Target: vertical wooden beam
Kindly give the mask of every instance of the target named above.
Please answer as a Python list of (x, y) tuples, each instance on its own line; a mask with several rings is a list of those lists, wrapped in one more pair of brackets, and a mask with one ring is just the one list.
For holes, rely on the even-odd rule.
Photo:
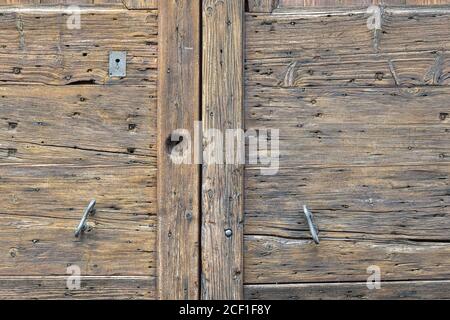
[(248, 12), (263, 13), (270, 13), (275, 9), (277, 8), (279, 1), (280, 0), (247, 0), (248, 6)]
[(200, 266), (199, 247), (199, 228), (200, 166), (193, 164), (175, 164), (170, 160), (171, 134), (178, 129), (187, 129), (190, 133), (194, 133), (194, 122), (200, 119), (200, 0), (165, 0), (159, 2), (159, 49), (158, 126), (158, 223), (158, 291), (160, 299), (199, 299), (199, 270)]
[[(243, 165), (204, 163), (202, 173), (202, 266), (201, 295), (202, 299), (243, 299), (243, 294), (243, 256)], [(243, 129), (243, 26), (244, 0), (203, 0), (202, 10), (203, 14), (202, 103), (202, 116), (204, 133), (209, 129), (220, 129), (223, 136), (226, 129)], [(229, 229), (233, 233), (228, 238), (225, 232)]]

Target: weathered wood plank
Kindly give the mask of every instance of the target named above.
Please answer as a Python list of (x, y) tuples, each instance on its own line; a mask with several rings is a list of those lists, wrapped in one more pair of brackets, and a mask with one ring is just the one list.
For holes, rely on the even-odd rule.
[(448, 0), (406, 0), (406, 4), (409, 5), (443, 5), (450, 4), (450, 1)]
[(387, 5), (425, 5), (423, 6), (432, 5), (437, 5), (450, 4), (449, 0), (279, 0), (281, 7), (293, 8), (300, 7), (328, 7), (351, 6), (359, 6), (380, 5), (378, 4)]
[(395, 88), (362, 89), (352, 88), (307, 89), (301, 88), (288, 89), (264, 87), (259, 88), (247, 87), (246, 104), (246, 129), (280, 128), (280, 167), (289, 167), (361, 165), (432, 164), (449, 164), (450, 148), (445, 137), (449, 136), (450, 109), (447, 102), (449, 98), (450, 91), (448, 87), (427, 87), (403, 89)]
[(277, 176), (270, 177), (262, 176), (255, 170), (247, 170), (245, 219), (245, 234), (271, 235), (289, 238), (309, 239), (310, 235), (308, 226), (303, 213), (303, 205), (307, 205), (311, 209), (320, 230), (320, 236), (325, 238), (391, 241), (411, 240), (422, 241), (450, 241), (450, 224), (449, 220), (450, 210), (450, 165), (421, 165), (412, 166), (405, 165), (393, 166), (341, 166), (329, 167), (325, 165), (316, 167), (283, 168)]
[[(85, 5), (94, 4), (94, 0), (40, 0), (40, 4), (49, 5)], [(19, 2), (22, 3), (22, 1)]]
[[(4, 161), (20, 161), (21, 157), (29, 158), (32, 153), (42, 151), (42, 157), (47, 157), (44, 149), (37, 149), (37, 145), (50, 147), (73, 148), (72, 156), (77, 153), (77, 149), (100, 153), (124, 154), (145, 157), (155, 163), (156, 153), (156, 89), (151, 87), (129, 87), (123, 86), (118, 89), (114, 87), (90, 86), (74, 86), (56, 87), (28, 86), (26, 90), (19, 86), (1, 86), (0, 91), (0, 101), (1, 105), (0, 120), (0, 146), (4, 151), (0, 153), (0, 158)], [(57, 163), (60, 159), (56, 158), (50, 163)]]
[(158, 9), (158, 8), (160, 1), (166, 1), (164, 0), (123, 0), (123, 2), (127, 8), (132, 10), (139, 9)]
[(125, 6), (124, 1), (120, 0), (93, 0), (93, 3), (96, 5), (105, 5), (103, 4), (110, 5), (115, 5), (124, 7)]
[[(0, 247), (4, 253), (0, 255), (0, 275), (60, 275), (65, 273), (67, 264), (75, 264), (81, 267), (83, 275), (155, 275), (156, 261), (155, 249), (156, 243), (156, 171), (144, 166), (98, 167), (21, 166), (0, 166), (0, 198), (3, 204), (0, 213), (2, 224), (0, 232)], [(84, 208), (92, 198), (97, 200), (97, 213), (91, 220), (93, 229), (83, 237), (78, 239), (74, 237), (74, 229), (78, 224)]]
[(80, 289), (70, 291), (67, 287), (67, 277), (60, 276), (58, 277), (0, 277), (0, 299), (4, 300), (29, 299), (51, 300), (70, 299), (87, 299), (91, 300), (104, 299), (155, 299), (155, 279), (152, 277), (81, 277)]
[[(246, 78), (246, 85), (277, 86), (288, 88), (298, 88), (323, 86), (336, 87), (383, 87), (398, 86), (402, 87), (436, 85), (450, 85), (450, 79), (447, 75), (450, 71), (449, 55), (431, 50), (417, 53), (404, 53), (372, 54), (338, 55), (309, 58), (303, 57), (301, 59), (287, 58), (268, 59), (264, 61), (258, 60), (248, 60), (246, 67), (248, 71)], [(437, 61), (443, 61), (438, 76), (434, 77), (433, 71)]]
[(316, 282), (343, 282), (366, 281), (368, 276), (366, 271), (369, 266), (376, 265), (381, 269), (381, 278), (385, 280), (399, 280), (450, 279), (450, 262), (448, 258), (450, 253), (450, 242), (394, 241), (372, 241), (342, 240), (323, 238), (318, 246), (312, 240), (292, 239), (268, 236), (259, 236), (245, 235), (245, 243), (244, 275), (246, 284), (271, 283)]
[[(444, 39), (449, 38), (450, 20), (449, 15), (437, 12), (404, 11), (386, 10), (382, 25), (384, 32), (375, 38), (373, 31), (366, 28), (367, 16), (364, 12), (353, 12), (350, 16), (345, 13), (327, 16), (325, 11), (314, 16), (307, 16), (300, 14), (247, 15), (246, 76), (246, 85), (279, 86), (284, 87), (339, 86), (351, 87), (360, 86), (383, 87), (392, 86), (433, 85), (449, 85), (449, 58), (446, 52), (450, 47)], [(424, 24), (431, 27), (423, 28)]]
[[(80, 29), (69, 29), (67, 25), (67, 15), (62, 7), (59, 12), (42, 10), (35, 12), (8, 11), (4, 12), (0, 9), (0, 82), (18, 84), (46, 84), (55, 85), (78, 84), (119, 84), (146, 85), (156, 86), (157, 68), (157, 11), (132, 11), (116, 9), (107, 9), (99, 11), (85, 9), (81, 11)], [(122, 78), (109, 77), (108, 72), (109, 57), (107, 53), (111, 50), (127, 51), (127, 76)]]
[[(244, 279), (249, 284), (360, 281), (367, 280), (366, 268), (372, 265), (379, 265), (384, 280), (411, 280), (448, 279), (449, 227), (447, 223), (450, 204), (449, 194), (450, 150), (446, 139), (450, 130), (448, 100), (448, 60), (447, 56), (450, 16), (446, 10), (388, 9), (384, 11), (382, 33), (375, 33), (366, 26), (367, 16), (364, 10), (318, 10), (276, 11), (272, 14), (247, 14), (246, 76), (245, 120), (247, 129), (270, 128), (280, 129), (280, 170), (277, 176), (261, 176), (257, 166), (248, 166), (246, 172), (246, 209)], [(321, 238), (319, 246), (312, 242), (302, 209), (306, 203), (315, 215)]]
[(170, 159), (171, 134), (177, 129), (187, 129), (193, 136), (194, 122), (200, 120), (200, 4), (199, 0), (165, 0), (160, 3), (160, 55), (158, 101), (158, 200), (159, 207), (158, 252), (159, 256), (158, 271), (158, 293), (160, 299), (199, 299), (199, 259), (200, 187), (200, 168), (198, 164), (176, 164)]
[(0, 6), (15, 5), (24, 5), (35, 4), (39, 4), (41, 0), (0, 0)]
[(244, 286), (246, 299), (257, 300), (266, 300), (270, 299), (279, 300), (317, 300), (324, 299), (328, 300), (333, 299), (355, 299), (359, 300), (364, 299), (444, 299), (450, 299), (450, 281), (415, 281), (395, 282), (383, 281), (380, 290), (369, 290), (365, 282), (361, 283), (327, 283), (305, 284), (257, 285), (248, 285)]
[[(383, 32), (379, 35), (379, 52), (419, 52), (429, 50), (434, 52), (435, 63), (430, 64), (428, 77), (433, 76), (437, 79), (435, 85), (449, 78), (447, 52), (450, 48), (450, 44), (446, 40), (450, 35), (450, 11), (448, 7), (434, 10), (430, 8), (427, 10), (416, 9), (418, 10), (386, 10), (382, 20), (382, 28)], [(410, 68), (415, 68), (411, 65)]]
[[(243, 254), (242, 250), (243, 218), (243, 165), (237, 164), (217, 164), (205, 163), (203, 167), (202, 182), (202, 274), (201, 295), (202, 299), (243, 299), (242, 274)], [(202, 115), (204, 132), (209, 129), (218, 129), (224, 133), (226, 129), (240, 129), (244, 127), (243, 118), (243, 23), (244, 0), (231, 0), (219, 1), (203, 0), (203, 111)], [(228, 238), (225, 233), (229, 229), (233, 232)]]
[(246, 0), (247, 2), (247, 6), (248, 12), (264, 12), (269, 13), (273, 11), (278, 5), (279, 0)]

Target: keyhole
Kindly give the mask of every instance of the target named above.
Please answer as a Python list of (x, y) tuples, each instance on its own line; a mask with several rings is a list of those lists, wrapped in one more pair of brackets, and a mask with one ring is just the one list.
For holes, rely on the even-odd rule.
[(116, 69), (120, 69), (119, 68), (120, 59), (118, 58), (115, 59), (116, 65)]

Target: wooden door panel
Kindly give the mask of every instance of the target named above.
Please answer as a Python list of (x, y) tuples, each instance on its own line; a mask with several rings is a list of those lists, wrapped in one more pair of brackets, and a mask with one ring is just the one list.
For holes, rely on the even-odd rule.
[(111, 299), (153, 299), (156, 295), (155, 289), (156, 285), (156, 281), (147, 277), (111, 276), (95, 276), (84, 278), (82, 282), (80, 290), (67, 290), (67, 277), (56, 276), (54, 277), (49, 276), (45, 277), (34, 276), (28, 277), (16, 277), (9, 276), (0, 279), (0, 296), (4, 299), (55, 299), (59, 300), (64, 299), (77, 299), (102, 300), (106, 298)]
[[(3, 204), (1, 209), (0, 246), (3, 252), (0, 258), (0, 297), (5, 298), (14, 297), (41, 298), (156, 298), (156, 257), (157, 203), (156, 199), (157, 151), (156, 99), (158, 30), (157, 11), (147, 10), (132, 11), (110, 7), (81, 9), (81, 29), (69, 29), (66, 24), (66, 15), (62, 7), (42, 7), (39, 11), (8, 10), (0, 16), (0, 54), (1, 58), (0, 77), (0, 198)], [(120, 78), (110, 78), (108, 72), (109, 50), (127, 51), (127, 76)], [(97, 200), (95, 216), (90, 220), (91, 228), (79, 238), (74, 238), (74, 229), (79, 222), (84, 209), (92, 198)], [(81, 272), (81, 289), (69, 290), (66, 284), (68, 274), (67, 266), (77, 265)]]
[[(5, 12), (0, 21), (0, 81), (9, 83), (58, 85), (97, 84), (143, 85), (156, 90), (157, 66), (157, 44), (158, 24), (156, 11), (138, 11), (118, 10), (110, 8), (99, 11), (92, 9), (86, 9), (80, 18), (80, 29), (68, 29), (66, 14), (42, 11), (29, 13), (13, 12)], [(110, 78), (108, 74), (108, 53), (115, 50), (127, 52), (127, 76), (122, 78)], [(64, 8), (59, 11), (64, 12)]]
[(327, 7), (352, 6), (360, 6), (358, 7), (373, 5), (426, 5), (438, 5), (449, 4), (449, 0), (278, 0), (280, 7)]
[[(349, 14), (328, 14), (327, 10), (311, 13), (307, 11), (276, 11), (271, 14), (246, 14), (245, 120), (247, 129), (275, 128), (280, 130), (280, 170), (276, 176), (261, 176), (259, 166), (247, 165), (245, 179), (244, 281), (246, 298), (402, 298), (431, 297), (441, 297), (448, 287), (449, 271), (449, 177), (450, 171), (448, 135), (450, 129), (448, 119), (448, 58), (449, 12), (438, 14), (387, 8), (383, 17), (382, 32), (375, 32), (366, 27), (367, 15), (349, 10)], [(307, 205), (313, 213), (322, 239), (318, 246), (312, 241), (303, 211), (302, 205)], [(382, 274), (382, 290), (367, 290), (367, 268), (372, 265), (380, 266)], [(406, 281), (402, 286), (395, 281)]]

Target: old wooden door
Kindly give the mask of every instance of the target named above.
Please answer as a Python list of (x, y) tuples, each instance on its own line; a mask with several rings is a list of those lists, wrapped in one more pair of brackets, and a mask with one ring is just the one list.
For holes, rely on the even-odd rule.
[[(369, 7), (371, 1), (316, 1), (280, 0), (276, 7), (268, 5), (276, 1), (253, 1), (245, 18), (245, 125), (247, 129), (279, 128), (280, 168), (274, 176), (261, 176), (257, 165), (246, 166), (245, 175), (245, 230), (244, 268), (245, 298), (315, 299), (326, 298), (448, 298), (450, 269), (449, 220), (450, 209), (449, 178), (450, 173), (448, 52), (450, 35), (450, 7), (418, 7), (412, 5), (428, 3), (423, 1), (383, 1), (383, 6)], [(313, 243), (302, 205), (308, 206), (314, 216), (319, 231), (320, 245)], [(369, 276), (379, 273), (382, 288), (372, 287)]]
[[(142, 10), (133, 10), (139, 2), (130, 1), (127, 9), (121, 1), (73, 1), (76, 7), (67, 6), (65, 1), (2, 1), (0, 8), (0, 209), (1, 216), (0, 241), (0, 298), (156, 298), (156, 177), (156, 153), (158, 14), (154, 1), (140, 1)], [(95, 218), (90, 221), (92, 227), (79, 238), (74, 238), (74, 231), (85, 208), (93, 198), (97, 201)], [(112, 50), (126, 52), (126, 76), (117, 77), (109, 75), (109, 54)], [(67, 276), (81, 276), (80, 288), (72, 288)]]
[[(122, 298), (169, 299), (448, 298), (450, 273), (449, 217), (449, 150), (448, 61), (450, 14), (449, 5), (418, 7), (415, 0), (385, 1), (382, 6), (368, 7), (373, 1), (353, 1), (247, 0), (88, 0), (82, 1), (6, 0), (0, 7), (0, 298)], [(211, 129), (224, 133), (228, 129), (245, 129), (249, 135), (271, 132), (264, 138), (278, 160), (271, 163), (257, 161), (266, 148), (247, 149), (247, 156), (258, 154), (255, 162), (221, 164), (192, 158), (185, 164), (172, 159), (199, 130), (204, 135)], [(89, 219), (90, 227), (79, 239), (73, 233), (87, 204), (96, 198), (96, 215)], [(320, 245), (313, 242), (303, 210), (304, 204), (312, 211), (319, 231)], [(112, 53), (126, 58), (126, 73), (118, 76), (109, 69), (125, 62)], [(382, 288), (366, 286), (368, 277), (378, 272)], [(202, 138), (197, 151), (207, 150), (212, 141)]]

